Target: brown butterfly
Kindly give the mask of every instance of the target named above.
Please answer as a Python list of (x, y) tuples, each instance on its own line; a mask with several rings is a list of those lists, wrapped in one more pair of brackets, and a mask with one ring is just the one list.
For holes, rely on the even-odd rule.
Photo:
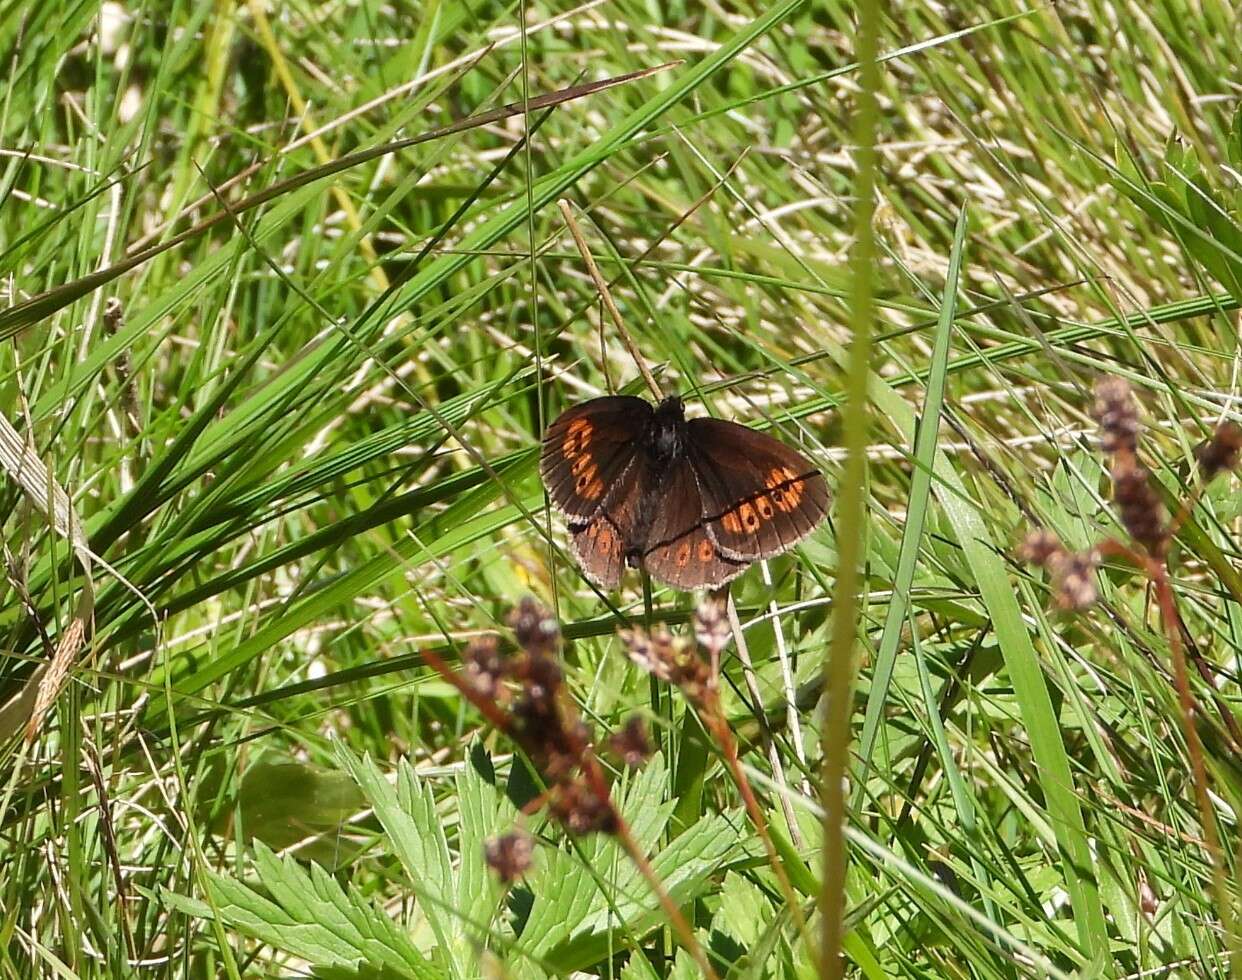
[(594, 399), (565, 411), (548, 428), (543, 439), (540, 473), (552, 502), (567, 518), (574, 552), (587, 578), (606, 589), (618, 585), (625, 567), (643, 567), (657, 580), (680, 590), (718, 586), (741, 574), (753, 561), (784, 553), (812, 531), (825, 515), (829, 497), (824, 477), (804, 456), (773, 438), (739, 424), (711, 418), (686, 419), (681, 398), (668, 397), (655, 406), (637, 397), (613, 396)]

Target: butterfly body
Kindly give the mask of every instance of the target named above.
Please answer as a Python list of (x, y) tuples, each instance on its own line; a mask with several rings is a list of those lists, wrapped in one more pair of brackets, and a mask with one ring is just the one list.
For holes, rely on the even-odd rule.
[(684, 415), (684, 405), (679, 397), (671, 396), (661, 401), (652, 414), (645, 437), (642, 441), (651, 457), (670, 465), (686, 453), (688, 423)]
[(741, 573), (751, 562), (786, 551), (813, 530), (825, 514), (829, 495), (821, 473), (803, 456), (774, 438), (738, 424), (710, 418), (686, 419), (681, 398), (668, 397), (656, 406), (636, 397), (610, 396), (591, 400), (566, 411), (547, 428), (541, 455), (541, 475), (553, 504), (566, 516), (576, 557), (588, 578), (607, 589), (617, 586), (625, 567), (644, 567), (655, 579), (679, 589), (719, 586)]
[[(623, 537), (625, 564), (632, 569), (641, 567), (654, 521), (659, 511), (659, 502), (666, 492), (670, 476), (685, 456), (687, 427), (681, 399), (670, 397), (661, 402), (648, 420), (644, 430), (636, 439), (637, 452), (644, 455), (645, 459), (632, 461), (631, 467), (638, 465), (648, 475), (640, 490), (640, 498), (634, 509), (634, 521)], [(623, 489), (623, 485), (618, 483), (618, 490)]]

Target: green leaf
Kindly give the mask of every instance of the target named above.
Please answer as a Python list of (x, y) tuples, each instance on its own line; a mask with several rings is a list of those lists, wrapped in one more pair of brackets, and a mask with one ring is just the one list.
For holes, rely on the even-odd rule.
[(369, 802), (406, 874), (421, 911), (435, 934), (440, 950), (455, 962), (457, 976), (467, 972), (464, 956), (462, 920), (455, 911), (456, 891), (452, 857), (430, 788), (414, 772), (404, 759), (398, 765), (396, 786), (391, 785), (368, 756), (358, 759), (339, 741), (336, 745), (336, 757), (354, 779)]
[[(353, 781), (339, 772), (327, 771), (300, 761), (287, 761), (271, 756), (254, 761), (246, 768), (238, 794), (241, 827), (247, 841), (257, 839), (268, 847), (281, 849), (338, 828), (362, 806), (362, 797)], [(304, 848), (298, 851), (303, 860), (313, 857), (325, 863), (342, 858), (340, 841), (332, 834), (328, 839), (317, 841), (317, 855), (308, 854)], [(220, 813), (220, 821), (231, 819), (232, 812)]]
[[(759, 846), (747, 829), (742, 811), (706, 816), (675, 839), (650, 861), (652, 869), (676, 904), (683, 907), (700, 895), (710, 878), (731, 863), (760, 855)], [(618, 874), (615, 890), (615, 909), (600, 896), (596, 896), (587, 915), (573, 925), (566, 939), (548, 951), (544, 959), (559, 971), (567, 972), (585, 968), (601, 958), (618, 945), (617, 933), (639, 936), (665, 924), (664, 914), (655, 897), (634, 872)], [(610, 868), (609, 862), (596, 862), (596, 868)], [(609, 840), (607, 851), (616, 846)]]
[(405, 872), (420, 909), (437, 937), (439, 948), (452, 959), (457, 975), (468, 976), (475, 974), (476, 950), (486, 945), (494, 932), (494, 921), (503, 888), (484, 863), (483, 844), (489, 838), (511, 829), (518, 814), (495, 784), (490, 758), (479, 743), (470, 750), (470, 762), (454, 779), (458, 817), (456, 847), (450, 848), (444, 815), (437, 806), (429, 784), (403, 759), (398, 766), (395, 786), (387, 780), (369, 757), (357, 758), (341, 742), (336, 744), (336, 756), (367, 798)]
[[(495, 913), (504, 890), (498, 879), (485, 864), (484, 845), (487, 840), (512, 829), (518, 814), (504, 793), (497, 787), (490, 757), (480, 742), (474, 742), (467, 755), (467, 764), (455, 779), (457, 808), (459, 816), (457, 841), (458, 863), (456, 902), (467, 922), (488, 923)], [(485, 933), (467, 928), (467, 933), (473, 942), (481, 944), (486, 938)]]
[(720, 890), (720, 903), (718, 911), (713, 920), (713, 927), (726, 933), (748, 949), (754, 946), (774, 914), (771, 904), (757, 885), (736, 873), (730, 872), (725, 877)]
[[(526, 880), (535, 898), (521, 934), (523, 948), (535, 955), (540, 955), (566, 941), (576, 926), (600, 910), (611, 908), (600, 885), (611, 893), (635, 887), (639, 874), (615, 843), (597, 835), (578, 840), (574, 849), (546, 849), (540, 853), (537, 864)], [(660, 837), (671, 813), (671, 805), (663, 802), (664, 788), (667, 784), (667, 770), (663, 755), (657, 752), (642, 769), (618, 804), (640, 846), (650, 849)]]
[[(441, 980), (442, 976), (415, 947), (411, 939), (384, 913), (353, 892), (342, 889), (336, 880), (316, 864), (306, 871), (291, 857), (282, 858), (259, 842), (255, 849), (255, 865), (259, 880), (269, 897), (232, 878), (210, 872), (207, 881), (221, 923), (318, 967), (352, 969), (363, 967), (414, 980)], [(160, 900), (187, 915), (212, 919), (211, 905), (162, 889), (158, 892)]]
[[(913, 465), (914, 469), (893, 589), (893, 596), (887, 607), (859, 744), (859, 755), (864, 767), (870, 766), (872, 753), (886, 707), (888, 691), (904, 624), (910, 608), (910, 593), (921, 545), (938, 439), (952, 329), (957, 307), (958, 282), (961, 268), (967, 222), (965, 208), (959, 212), (943, 295), (934, 346), (928, 373), (926, 394), (914, 441)], [(859, 808), (866, 789), (866, 778), (861, 778), (858, 783), (853, 806)]]

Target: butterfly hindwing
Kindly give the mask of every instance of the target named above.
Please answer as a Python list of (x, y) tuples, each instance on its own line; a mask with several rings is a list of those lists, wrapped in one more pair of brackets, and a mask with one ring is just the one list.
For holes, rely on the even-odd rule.
[(701, 495), (705, 529), (723, 557), (746, 562), (774, 556), (792, 547), (816, 527), (826, 513), (829, 497), (823, 475), (803, 455), (773, 438), (742, 425), (718, 419), (701, 418), (688, 421), (689, 456)]
[(573, 523), (586, 523), (596, 512), (611, 488), (637, 455), (635, 436), (643, 431), (652, 413), (650, 404), (641, 399), (627, 396), (609, 396), (594, 399), (567, 410), (548, 427), (542, 443), (540, 473), (552, 503)]
[(722, 585), (744, 571), (749, 563), (726, 558), (719, 553), (703, 525), (701, 496), (693, 469), (687, 458), (675, 464), (662, 493), (657, 513), (651, 527), (644, 558), (644, 565), (653, 578), (675, 588), (685, 590)]
[(625, 466), (609, 484), (592, 516), (584, 522), (570, 522), (572, 548), (586, 577), (601, 587), (611, 589), (619, 584), (626, 565), (626, 552), (632, 541), (651, 475), (649, 461), (642, 452), (634, 452)]

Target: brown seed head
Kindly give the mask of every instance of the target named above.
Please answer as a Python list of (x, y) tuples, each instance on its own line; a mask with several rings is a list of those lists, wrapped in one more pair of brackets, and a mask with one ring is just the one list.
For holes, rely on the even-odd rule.
[(526, 692), (531, 698), (552, 701), (563, 686), (563, 672), (557, 660), (551, 656), (531, 656), (521, 667), (521, 678)]
[(664, 627), (658, 627), (650, 634), (640, 627), (620, 630), (619, 635), (631, 660), (645, 671), (666, 682), (672, 682), (673, 649), (675, 642), (671, 634)]
[(612, 735), (609, 740), (609, 746), (614, 754), (629, 768), (638, 768), (650, 757), (653, 751), (646, 724), (641, 716), (635, 715), (628, 719), (622, 729)]
[(1105, 377), (1095, 384), (1092, 414), (1100, 426), (1100, 440), (1103, 451), (1110, 454), (1122, 452), (1134, 453), (1137, 448), (1137, 438), (1140, 428), (1136, 404), (1129, 383), (1119, 377)]
[(731, 630), (723, 603), (709, 598), (700, 603), (696, 609), (694, 617), (695, 639), (709, 656), (718, 658), (728, 644), (731, 638)]
[(617, 826), (617, 815), (609, 799), (601, 798), (582, 782), (582, 780), (559, 783), (550, 790), (549, 810), (552, 816), (572, 834), (579, 836), (592, 832), (615, 833)]
[(557, 757), (568, 755), (576, 762), (576, 754), (571, 747), (570, 723), (562, 710), (558, 695), (560, 684), (560, 669), (553, 661), (535, 663), (535, 677), (528, 675), (520, 681), (520, 691), (512, 707), (513, 730), (539, 767), (544, 770)]
[(675, 638), (662, 626), (649, 636), (640, 628), (620, 632), (632, 660), (642, 668), (659, 679), (679, 687), (690, 702), (701, 705), (710, 689), (711, 669), (690, 642)]
[(1150, 485), (1150, 474), (1131, 454), (1121, 454), (1116, 460), (1112, 469), (1114, 496), (1120, 515), (1121, 522), (1133, 540), (1143, 546), (1152, 556), (1159, 557), (1163, 555), (1167, 545), (1168, 535), (1166, 510)]
[(1205, 481), (1209, 481), (1221, 472), (1235, 469), (1242, 453), (1242, 426), (1229, 421), (1220, 424), (1211, 438), (1197, 451), (1196, 455)]
[(1017, 549), (1017, 556), (1023, 561), (1043, 568), (1056, 556), (1064, 553), (1064, 547), (1055, 533), (1047, 529), (1039, 529), (1029, 533)]
[(711, 668), (698, 654), (694, 647), (687, 644), (680, 648), (673, 681), (681, 690), (688, 701), (697, 706), (702, 707), (708, 704), (714, 687)]
[(462, 655), (465, 679), (479, 694), (492, 699), (499, 699), (504, 692), (502, 681), (506, 671), (506, 664), (500, 653), (497, 639), (491, 635), (473, 639)]
[(559, 625), (553, 614), (530, 597), (524, 597), (509, 618), (509, 624), (513, 630), (517, 644), (530, 654), (545, 654), (554, 652), (558, 645), (560, 636)]
[(555, 782), (571, 778), (583, 765), (590, 743), (590, 731), (581, 720), (559, 716), (557, 720), (559, 727), (548, 727), (542, 731), (542, 737), (537, 743), (528, 746), (528, 751), (539, 770), (547, 781)]
[(534, 841), (531, 835), (521, 830), (515, 830), (501, 836), (487, 841), (484, 845), (485, 860), (502, 881), (507, 884), (522, 876), (531, 866), (533, 857)]
[(1061, 552), (1048, 561), (1056, 607), (1063, 611), (1072, 612), (1085, 610), (1095, 602), (1098, 596), (1095, 579), (1098, 555), (1093, 551), (1073, 553)]
[[(523, 601), (510, 618), (520, 649), (510, 655), (502, 655), (494, 636), (474, 640), (463, 653), (462, 690), (492, 698), (494, 710), (488, 717), (524, 751), (549, 787), (546, 797), (549, 813), (575, 835), (594, 831), (615, 832), (619, 824), (601, 768), (592, 751), (592, 735), (565, 688), (564, 677), (558, 654), (559, 628), (553, 616), (531, 600)], [(518, 877), (529, 867), (532, 845), (529, 837), (519, 832), (493, 840), (484, 847), (487, 861), (506, 882)], [(651, 656), (671, 662), (672, 639), (665, 634), (643, 642), (653, 651)], [(628, 761), (640, 753), (641, 730), (627, 725), (624, 756)]]

